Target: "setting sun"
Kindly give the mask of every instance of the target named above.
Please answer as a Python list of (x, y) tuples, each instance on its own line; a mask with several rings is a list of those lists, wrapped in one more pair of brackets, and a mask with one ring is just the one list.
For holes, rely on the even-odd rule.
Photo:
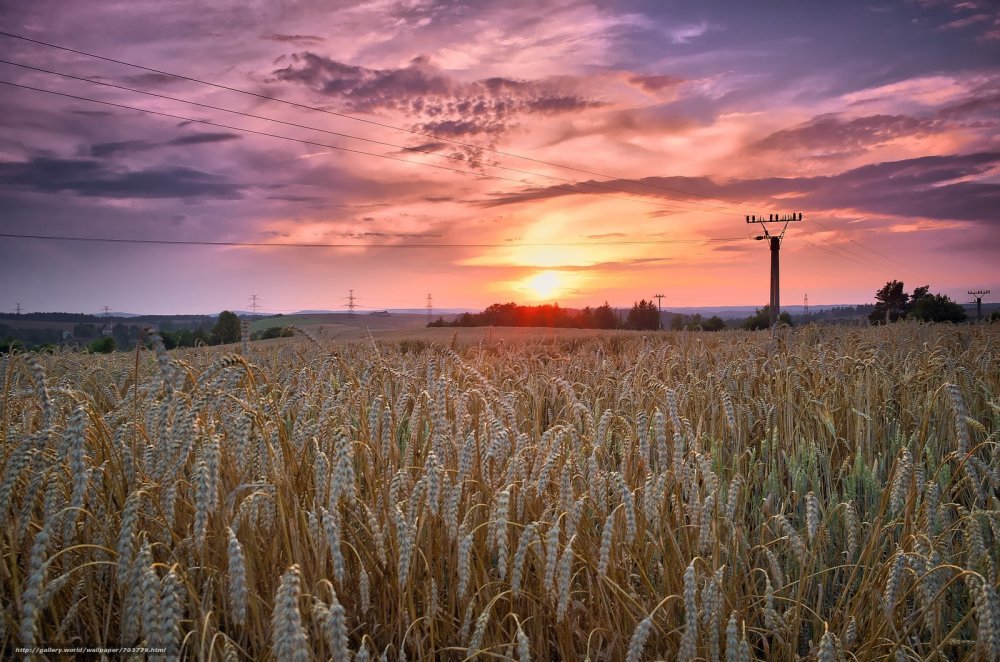
[(557, 293), (565, 289), (564, 276), (560, 272), (552, 271), (542, 271), (524, 281), (524, 288), (534, 297), (541, 300), (550, 298)]

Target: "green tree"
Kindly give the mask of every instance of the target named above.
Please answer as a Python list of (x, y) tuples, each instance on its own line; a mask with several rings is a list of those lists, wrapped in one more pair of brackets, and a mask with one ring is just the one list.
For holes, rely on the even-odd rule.
[(116, 347), (115, 339), (111, 336), (104, 336), (94, 340), (88, 344), (87, 349), (89, 352), (96, 353), (110, 353), (114, 351)]
[(294, 337), (294, 331), (289, 327), (279, 327), (271, 327), (263, 331), (260, 335), (260, 339), (271, 339), (283, 337)]
[(594, 309), (594, 322), (596, 328), (605, 329), (614, 329), (619, 327), (617, 316), (607, 301), (604, 304)]
[[(770, 317), (769, 306), (764, 306), (763, 308), (757, 309), (754, 315), (745, 319), (743, 324), (743, 328), (749, 330), (761, 330), (768, 329), (770, 325)], [(792, 326), (792, 322), (791, 317), (788, 312), (784, 311), (779, 314), (778, 323), (783, 325)]]
[(16, 339), (11, 336), (7, 335), (0, 342), (0, 355), (9, 353), (15, 351), (24, 351), (24, 344), (19, 340)]
[(717, 316), (713, 316), (702, 322), (702, 328), (707, 331), (718, 331), (726, 329), (726, 322)]
[(626, 322), (626, 328), (638, 330), (655, 330), (659, 328), (659, 316), (656, 305), (649, 301), (643, 299), (633, 305), (632, 309), (629, 311)]
[(919, 320), (931, 322), (945, 322), (958, 323), (966, 321), (967, 316), (963, 306), (957, 303), (945, 295), (941, 294), (924, 294), (914, 301), (909, 311), (909, 315)]
[(235, 313), (225, 310), (220, 313), (217, 323), (213, 328), (212, 334), (216, 339), (218, 343), (225, 344), (238, 342), (241, 338), (241, 324), (238, 316)]
[[(910, 299), (910, 295), (904, 291), (904, 283), (893, 279), (875, 293), (876, 305), (869, 315), (869, 320), (875, 325), (896, 321), (906, 316)], [(918, 288), (915, 293), (922, 290), (925, 294), (928, 287)]]

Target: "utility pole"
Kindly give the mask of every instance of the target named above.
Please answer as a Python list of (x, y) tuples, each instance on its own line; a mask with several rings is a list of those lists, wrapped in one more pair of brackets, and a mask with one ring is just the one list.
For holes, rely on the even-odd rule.
[(984, 296), (990, 293), (990, 290), (979, 290), (977, 291), (969, 291), (968, 294), (972, 295), (975, 299), (977, 307), (977, 320), (980, 321), (982, 320), (982, 300)]
[(433, 310), (432, 301), (432, 296), (429, 292), (427, 295), (426, 309), (427, 307), (427, 321), (428, 325), (432, 323)]
[(250, 306), (252, 311), (252, 315), (253, 319), (257, 319), (257, 312), (259, 305), (259, 298), (257, 294), (252, 294), (250, 300)]
[(658, 327), (661, 331), (663, 329), (662, 312), (661, 307), (662, 299), (666, 296), (662, 294), (655, 294), (653, 298), (657, 298), (658, 302)]
[(356, 306), (355, 303), (355, 297), (353, 293), (355, 291), (352, 289), (350, 289), (348, 299), (348, 316), (354, 316), (354, 311)]
[(804, 311), (804, 316), (808, 321), (809, 313), (809, 312), (808, 293), (804, 294), (804, 301), (803, 305)]
[(20, 316), (22, 309), (22, 307), (20, 303), (17, 303), (16, 306), (16, 313), (14, 313), (18, 316)]
[[(761, 224), (764, 234), (755, 236), (756, 240), (768, 239), (771, 256), (771, 280), (770, 285), (769, 322), (771, 327), (776, 326), (780, 312), (779, 261), (780, 246), (789, 222), (797, 222), (802, 220), (802, 213), (780, 214), (771, 213), (766, 220), (761, 214), (758, 219), (757, 215), (746, 215), (747, 224)], [(779, 234), (772, 234), (765, 224), (769, 223), (784, 223)]]

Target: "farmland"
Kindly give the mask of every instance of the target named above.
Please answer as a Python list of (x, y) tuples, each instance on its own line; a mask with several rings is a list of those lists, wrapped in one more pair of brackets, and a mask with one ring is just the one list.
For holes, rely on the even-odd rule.
[(445, 332), (332, 340), (315, 336), (174, 352), (17, 354), (3, 358), (0, 467), (0, 641), (7, 652), (18, 646), (143, 646), (198, 659), (585, 659), (595, 660), (986, 659), (1000, 657), (1000, 443), (1000, 328), (905, 324), (869, 329), (808, 327), (776, 333), (542, 333)]

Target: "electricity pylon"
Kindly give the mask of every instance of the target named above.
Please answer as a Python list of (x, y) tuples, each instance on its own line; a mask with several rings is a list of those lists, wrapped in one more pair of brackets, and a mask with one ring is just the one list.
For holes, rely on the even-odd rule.
[[(787, 229), (788, 223), (802, 221), (802, 213), (780, 214), (771, 213), (766, 220), (762, 215), (746, 215), (747, 224), (761, 224), (764, 234), (753, 237), (757, 240), (768, 239), (771, 253), (771, 274), (769, 312), (769, 323), (772, 328), (777, 324), (780, 312), (779, 267), (779, 254), (781, 242)], [(783, 223), (780, 233), (772, 234), (765, 224), (769, 223)]]

